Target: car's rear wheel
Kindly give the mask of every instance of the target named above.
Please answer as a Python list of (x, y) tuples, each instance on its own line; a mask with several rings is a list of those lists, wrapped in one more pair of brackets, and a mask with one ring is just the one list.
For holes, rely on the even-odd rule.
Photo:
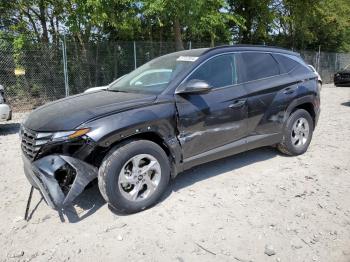
[(166, 189), (170, 178), (170, 165), (169, 160), (165, 152), (160, 146), (153, 142), (145, 140), (131, 140), (124, 144), (113, 148), (103, 161), (99, 171), (98, 181), (100, 190), (102, 195), (109, 205), (119, 212), (126, 213), (134, 213), (145, 209), (155, 204)]
[(298, 109), (291, 114), (288, 119), (283, 132), (283, 138), (281, 142), (277, 147), (282, 153), (289, 155), (299, 155), (305, 153), (307, 150), (311, 141), (314, 128), (312, 117), (310, 115), (306, 110), (302, 109)]

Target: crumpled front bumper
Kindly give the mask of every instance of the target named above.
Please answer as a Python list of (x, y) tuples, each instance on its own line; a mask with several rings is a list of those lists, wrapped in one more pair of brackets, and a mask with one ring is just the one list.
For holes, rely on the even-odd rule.
[[(81, 160), (68, 156), (55, 154), (47, 156), (33, 162), (30, 161), (27, 157), (23, 155), (24, 171), (27, 178), (31, 185), (40, 190), (48, 205), (57, 210), (61, 209), (65, 206), (68, 205), (83, 191), (87, 184), (97, 177), (98, 172), (97, 168)], [(68, 192), (61, 187), (57, 178), (57, 171), (60, 169), (67, 164), (69, 168), (74, 171), (74, 179), (69, 186), (69, 190)]]

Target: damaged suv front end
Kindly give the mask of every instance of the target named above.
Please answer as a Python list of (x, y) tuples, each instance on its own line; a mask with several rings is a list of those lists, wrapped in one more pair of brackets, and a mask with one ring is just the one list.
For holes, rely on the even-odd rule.
[[(111, 144), (116, 140), (120, 139), (119, 135), (115, 136), (121, 129), (126, 136), (127, 127), (135, 125), (140, 121), (144, 121), (146, 117), (137, 117), (141, 114), (137, 110), (145, 110), (145, 106), (153, 104), (156, 96), (152, 94), (140, 94), (104, 90), (80, 94), (49, 103), (38, 108), (31, 112), (23, 122), (20, 131), (22, 153), (25, 174), (32, 186), (40, 191), (49, 206), (60, 211), (70, 205), (75, 198), (81, 193), (88, 184), (98, 176), (98, 169)], [(112, 141), (104, 141), (111, 136)]]
[(20, 131), (23, 163), (24, 163), (24, 171), (27, 178), (33, 187), (39, 189), (47, 204), (53, 208), (58, 210), (69, 204), (83, 191), (87, 184), (96, 178), (98, 169), (85, 161), (95, 147), (95, 143), (88, 137), (89, 128), (85, 128), (72, 131), (58, 132), (54, 133), (50, 132), (36, 132), (27, 128), (23, 124)]

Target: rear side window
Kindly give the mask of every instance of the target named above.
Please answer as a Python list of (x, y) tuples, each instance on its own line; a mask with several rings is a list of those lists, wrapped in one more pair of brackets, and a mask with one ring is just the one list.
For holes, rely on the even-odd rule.
[(241, 54), (242, 60), (245, 67), (244, 69), (245, 77), (245, 81), (252, 81), (277, 75), (281, 74), (277, 63), (271, 54), (265, 53), (248, 52), (244, 52), (242, 53)]
[(273, 54), (274, 57), (278, 62), (281, 66), (281, 73), (287, 73), (293, 70), (298, 64), (296, 61), (284, 55), (277, 54)]
[(209, 60), (202, 65), (191, 74), (187, 81), (194, 80), (200, 80), (205, 81), (209, 84), (214, 88), (222, 87), (227, 86), (233, 85), (238, 83), (238, 79), (236, 58), (236, 54), (224, 54), (226, 55), (221, 55), (213, 58)]

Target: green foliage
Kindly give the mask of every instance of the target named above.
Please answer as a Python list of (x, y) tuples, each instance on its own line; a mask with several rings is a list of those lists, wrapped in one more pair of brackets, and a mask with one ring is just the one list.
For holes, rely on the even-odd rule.
[(240, 43), (255, 44), (264, 44), (269, 42), (270, 37), (273, 32), (274, 27), (273, 21), (275, 17), (275, 13), (272, 5), (274, 1), (270, 0), (230, 0), (228, 1), (231, 11), (241, 16), (244, 20), (243, 26), (241, 28), (233, 27), (236, 29), (236, 33), (234, 36), (235, 40)]
[(349, 46), (350, 40), (349, 36), (350, 20), (349, 14), (350, 10), (350, 4), (348, 0), (302, 0), (298, 1), (288, 0), (283, 0), (281, 5), (277, 12), (276, 19), (282, 30), (279, 34), (275, 35), (274, 39), (278, 45), (280, 45), (301, 50), (304, 49), (317, 50), (320, 46), (322, 50), (331, 51), (350, 51)]
[(235, 13), (229, 11), (229, 5), (223, 0), (212, 0), (208, 1), (201, 1), (197, 13), (197, 18), (194, 22), (193, 29), (194, 34), (200, 37), (204, 37), (207, 33), (210, 36), (211, 44), (214, 45), (214, 41), (217, 40), (224, 42), (229, 42), (232, 38), (229, 26), (233, 24), (239, 27), (243, 26), (244, 19), (239, 15)]
[(124, 0), (12, 0), (10, 1), (0, 1), (0, 37), (2, 41), (11, 42), (17, 50), (40, 43), (47, 43), (59, 46), (61, 37), (64, 33), (67, 39), (77, 43), (83, 50), (90, 42), (126, 40), (165, 41), (172, 40), (181, 46), (183, 41), (210, 42), (212, 46), (216, 43), (229, 42), (259, 44), (274, 44), (296, 49), (308, 49), (317, 50), (320, 45), (322, 50), (333, 51), (350, 51), (350, 5), (349, 0), (202, 0), (183, 1), (163, 0), (144, 0), (138, 1)]

